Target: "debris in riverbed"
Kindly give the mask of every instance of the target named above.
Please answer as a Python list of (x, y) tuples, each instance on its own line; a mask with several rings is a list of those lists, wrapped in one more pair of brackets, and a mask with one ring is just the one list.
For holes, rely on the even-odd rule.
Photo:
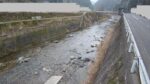
[(95, 45), (91, 45), (92, 48), (96, 46)]
[(75, 58), (75, 56), (70, 56), (70, 60), (76, 59)]
[(69, 63), (74, 64), (76, 64), (76, 62), (77, 61), (73, 60)]
[(81, 68), (85, 66), (84, 64), (80, 64), (79, 67)]
[(60, 43), (59, 42), (58, 40), (56, 40), (52, 42), (56, 43)]
[(51, 78), (47, 80), (44, 84), (58, 84), (60, 80), (61, 80), (63, 76), (52, 76)]
[(87, 54), (90, 53), (94, 52), (94, 50), (89, 50), (91, 51), (87, 50), (86, 52)]
[(93, 63), (96, 61), (92, 60), (90, 61)]
[(96, 41), (100, 42), (102, 40), (100, 39), (96, 40)]
[(0, 63), (0, 68), (6, 66), (4, 63)]
[(41, 47), (39, 47), (34, 50), (36, 53), (40, 53), (41, 51)]
[(102, 40), (104, 37), (101, 37)]
[(78, 57), (78, 59), (81, 59), (83, 57)]
[(68, 35), (71, 37), (73, 37), (73, 35)]
[(49, 68), (43, 67), (43, 71), (50, 72), (52, 70)]
[(79, 53), (77, 49), (73, 49), (71, 50), (70, 51), (76, 54), (81, 55), (80, 51)]
[(4, 37), (8, 35), (7, 34), (2, 32), (2, 35), (1, 33), (0, 37)]
[(49, 44), (49, 41), (46, 41), (45, 44)]
[(90, 53), (90, 51), (85, 52), (88, 53)]
[(34, 75), (38, 75), (38, 72), (34, 72)]
[(67, 67), (63, 68), (62, 72), (66, 72), (66, 68)]
[(93, 43), (91, 46), (92, 48), (96, 47), (96, 43), (95, 46)]
[(83, 58), (82, 61), (87, 62), (91, 61), (90, 60), (89, 58)]
[(92, 52), (94, 52), (94, 50), (89, 51)]
[(21, 63), (28, 62), (30, 59), (31, 58), (19, 57), (17, 61), (17, 63)]
[(68, 35), (68, 37), (73, 37), (73, 35)]

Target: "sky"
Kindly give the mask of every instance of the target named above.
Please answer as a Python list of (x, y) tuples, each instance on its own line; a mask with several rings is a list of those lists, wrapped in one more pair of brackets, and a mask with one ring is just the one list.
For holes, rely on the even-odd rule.
[(99, 0), (91, 0), (92, 4), (94, 4)]

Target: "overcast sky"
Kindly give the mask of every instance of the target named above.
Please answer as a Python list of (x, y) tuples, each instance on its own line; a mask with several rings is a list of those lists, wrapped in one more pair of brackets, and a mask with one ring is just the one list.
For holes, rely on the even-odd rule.
[(93, 4), (97, 3), (95, 2), (99, 0), (91, 0), (92, 4)]

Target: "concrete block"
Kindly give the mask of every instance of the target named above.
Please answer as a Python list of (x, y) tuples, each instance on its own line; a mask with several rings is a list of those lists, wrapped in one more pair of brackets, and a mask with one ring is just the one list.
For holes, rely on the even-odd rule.
[(62, 76), (52, 76), (51, 78), (47, 80), (44, 84), (58, 84), (59, 82), (62, 78)]

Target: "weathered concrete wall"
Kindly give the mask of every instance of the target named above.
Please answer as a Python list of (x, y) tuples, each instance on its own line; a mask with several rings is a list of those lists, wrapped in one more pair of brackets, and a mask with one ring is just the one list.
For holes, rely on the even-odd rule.
[(134, 53), (130, 53), (128, 52), (129, 48), (130, 45), (128, 44), (126, 35), (126, 31), (123, 19), (121, 22), (122, 22), (120, 27), (119, 32), (117, 36), (110, 45), (107, 51), (106, 55), (98, 72), (97, 75), (95, 82), (92, 84), (101, 84), (99, 83), (104, 84), (141, 84), (140, 81), (139, 75), (133, 74), (130, 72), (132, 65), (134, 57)]
[(11, 54), (11, 53), (19, 51), (23, 49), (30, 48), (28, 47), (34, 46), (48, 40), (51, 41), (53, 41), (59, 39), (63, 37), (68, 33), (74, 31), (87, 27), (95, 21), (96, 21), (103, 18), (101, 17), (105, 17), (101, 14), (91, 13), (86, 13), (86, 14), (79, 16), (60, 17), (58, 18), (49, 18), (38, 20), (25, 20), (9, 22), (1, 23), (0, 26), (0, 57)]
[(13, 12), (9, 13), (10, 12), (0, 12), (0, 22), (5, 22), (17, 20), (27, 20), (33, 18), (31, 17), (40, 16), (43, 18), (49, 18), (56, 17), (71, 16), (78, 16), (82, 14), (83, 13), (40, 13), (26, 12), (21, 12), (17, 13)]
[[(119, 74), (117, 73), (114, 74), (110, 72), (114, 70), (116, 71), (114, 72), (118, 72), (115, 70), (118, 70), (122, 64), (120, 63), (121, 59), (121, 57), (119, 57), (119, 55), (121, 51), (118, 51), (119, 48), (118, 48), (120, 44), (119, 41), (120, 43), (120, 38), (119, 40), (121, 33), (121, 27), (122, 23), (121, 22), (123, 21), (120, 21), (119, 25), (117, 26), (113, 34), (112, 33), (112, 38), (109, 44), (109, 46), (108, 46), (106, 51), (105, 52), (105, 57), (104, 57), (102, 62), (101, 60), (101, 65), (97, 73), (96, 79), (95, 80), (93, 84), (98, 84), (100, 83), (105, 84), (117, 84), (117, 82), (119, 81), (117, 81), (114, 83), (115, 82), (111, 80), (111, 78), (105, 76), (110, 76), (114, 77)], [(119, 77), (118, 79), (115, 79), (113, 80), (119, 80)], [(119, 84), (125, 84), (121, 82), (122, 83), (118, 83)], [(119, 65), (118, 63), (119, 61)]]

